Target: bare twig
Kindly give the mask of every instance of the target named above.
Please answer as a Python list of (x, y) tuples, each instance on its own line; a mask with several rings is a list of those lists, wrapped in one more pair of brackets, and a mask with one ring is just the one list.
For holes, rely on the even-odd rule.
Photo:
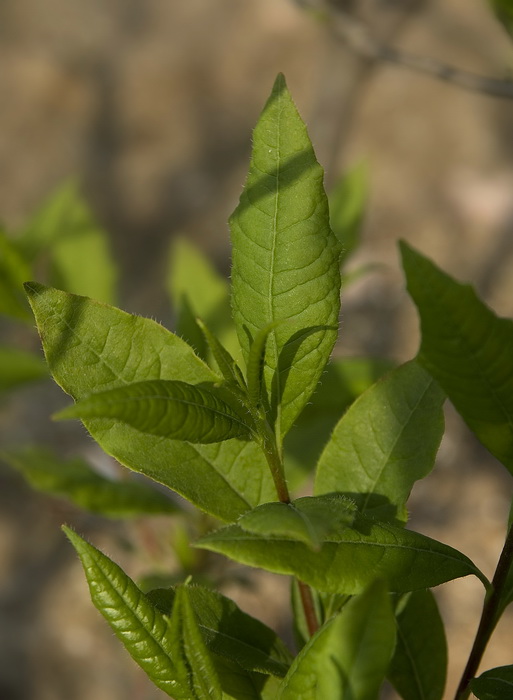
[(319, 2), (315, 0), (300, 0), (302, 6), (316, 11), (318, 15), (329, 22), (334, 33), (340, 39), (354, 52), (358, 55), (369, 60), (391, 63), (401, 67), (409, 69), (458, 86), (470, 91), (498, 98), (513, 99), (513, 81), (487, 77), (465, 71), (431, 58), (405, 52), (381, 43), (371, 32), (365, 23), (331, 3), (326, 1)]

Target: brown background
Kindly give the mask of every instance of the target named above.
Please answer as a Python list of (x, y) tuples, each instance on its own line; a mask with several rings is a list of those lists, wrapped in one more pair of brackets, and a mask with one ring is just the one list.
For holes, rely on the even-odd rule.
[[(308, 126), (329, 185), (343, 169), (363, 159), (370, 168), (371, 192), (361, 248), (352, 265), (378, 261), (387, 267), (357, 282), (344, 297), (340, 353), (382, 355), (402, 362), (415, 354), (418, 341), (416, 318), (399, 271), (396, 240), (404, 237), (454, 275), (471, 281), (499, 314), (513, 316), (513, 102), (474, 94), (396, 67), (364, 62), (331, 36), (330, 30), (289, 0), (88, 0), (4, 0), (0, 9), (0, 213), (9, 230), (15, 231), (64, 178), (79, 175), (90, 204), (109, 232), (122, 270), (121, 295), (123, 309), (171, 322), (171, 312), (163, 289), (164, 259), (171, 237), (180, 232), (200, 244), (225, 274), (229, 268), (228, 216), (236, 204), (248, 162), (251, 130), (278, 71), (282, 71)], [(150, 567), (159, 553), (166, 557), (166, 522), (114, 524), (84, 516), (54, 500), (31, 493), (18, 477), (0, 466), (0, 697), (4, 700), (149, 700), (163, 696), (149, 685), (90, 604), (81, 570), (58, 528), (63, 521), (71, 522), (124, 564), (133, 576)], [(437, 470), (414, 490), (411, 506), (414, 527), (463, 550), (490, 576), (499, 552), (511, 494), (510, 478), (477, 444), (451, 410)], [(489, 76), (507, 77), (513, 66), (513, 44), (479, 0), (364, 0), (347, 4), (393, 45)], [(78, 429), (50, 424), (48, 414), (63, 401), (57, 388), (24, 389), (0, 404), (0, 438), (3, 445), (35, 441), (58, 442), (63, 455), (77, 448), (95, 450)], [(441, 606), (449, 627), (451, 654), (450, 696), (472, 640), (482, 597), (481, 585), (469, 578), (439, 588)], [(231, 591), (243, 605), (279, 629), (287, 629), (286, 582), (279, 577), (256, 575), (252, 591)], [(512, 662), (513, 635), (511, 611), (498, 629), (483, 668)], [(151, 541), (154, 549), (142, 559), (129, 548)]]

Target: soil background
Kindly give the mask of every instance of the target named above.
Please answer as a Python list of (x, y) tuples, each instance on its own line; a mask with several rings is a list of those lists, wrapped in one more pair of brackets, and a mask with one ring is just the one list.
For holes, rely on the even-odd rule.
[[(89, 202), (107, 231), (121, 268), (120, 306), (171, 325), (172, 313), (163, 285), (168, 247), (173, 236), (185, 235), (202, 247), (223, 273), (229, 274), (229, 236), (226, 221), (237, 202), (248, 164), (252, 129), (278, 72), (283, 72), (312, 137), (328, 186), (346, 169), (363, 160), (370, 172), (370, 198), (360, 246), (351, 266), (380, 262), (384, 267), (352, 284), (344, 297), (339, 354), (383, 356), (399, 362), (414, 356), (418, 345), (417, 318), (403, 286), (396, 241), (405, 238), (456, 277), (470, 281), (498, 314), (513, 317), (513, 102), (473, 93), (396, 66), (365, 60), (351, 52), (330, 28), (290, 0), (88, 0), (5, 0), (0, 5), (0, 212), (7, 229), (15, 232), (65, 178), (78, 177)], [(0, 699), (7, 700), (150, 700), (165, 696), (148, 683), (91, 605), (79, 562), (58, 528), (65, 520), (111, 554), (135, 577), (169, 554), (167, 522), (160, 519), (119, 524), (87, 516), (59, 501), (32, 492), (19, 477), (0, 464)], [(411, 502), (412, 527), (461, 549), (490, 576), (501, 548), (512, 490), (510, 476), (479, 446), (449, 406), (447, 413), (448, 428), (434, 473), (414, 489)], [(513, 69), (513, 43), (480, 0), (348, 0), (339, 4), (365, 22), (375, 36), (405, 51), (427, 56), (484, 75), (506, 79)], [(0, 439), (2, 447), (40, 441), (57, 446), (63, 455), (95, 450), (78, 428), (50, 423), (48, 415), (66, 401), (57, 388), (47, 384), (18, 391), (0, 402)], [(448, 630), (451, 654), (447, 699), (452, 695), (475, 632), (483, 594), (479, 582), (466, 578), (440, 587), (437, 593)], [(288, 628), (286, 580), (256, 572), (245, 585), (228, 587), (241, 605), (285, 633)], [(512, 663), (513, 619), (510, 610), (497, 630), (482, 667)], [(2, 335), (37, 348), (36, 338), (8, 325)]]

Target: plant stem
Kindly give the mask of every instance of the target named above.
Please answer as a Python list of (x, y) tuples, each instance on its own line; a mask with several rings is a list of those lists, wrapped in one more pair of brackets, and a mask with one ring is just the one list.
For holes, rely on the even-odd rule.
[(492, 582), (491, 588), (486, 596), (480, 621), (472, 648), (455, 696), (455, 700), (466, 700), (470, 694), (470, 683), (476, 674), (484, 652), (493, 631), (500, 617), (500, 608), (503, 590), (506, 583), (509, 571), (513, 561), (513, 524), (509, 530)]
[(311, 589), (308, 585), (301, 581), (297, 580), (306, 622), (310, 636), (311, 636), (319, 629), (319, 624), (316, 613)]

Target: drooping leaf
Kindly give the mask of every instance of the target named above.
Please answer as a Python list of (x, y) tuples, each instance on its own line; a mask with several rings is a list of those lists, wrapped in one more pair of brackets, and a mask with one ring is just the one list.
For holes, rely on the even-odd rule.
[(264, 537), (272, 537), (276, 536), (304, 543), (312, 550), (318, 551), (326, 540), (333, 534), (337, 535), (342, 528), (353, 523), (356, 513), (356, 507), (354, 503), (341, 495), (336, 493), (326, 496), (314, 498), (310, 497), (299, 498), (291, 503), (269, 503), (263, 504), (243, 515), (238, 521), (238, 525), (247, 532), (260, 535)]
[(485, 672), (478, 677), (472, 680), (470, 686), (473, 694), (480, 700), (510, 700), (513, 695), (513, 665), (509, 665), (491, 669)]
[[(374, 578), (381, 577), (386, 579), (392, 591), (402, 592), (435, 586), (447, 581), (466, 575), (475, 575), (488, 587), (488, 580), (467, 557), (453, 548), (417, 533), (357, 515), (351, 526), (344, 520), (338, 528), (323, 539), (320, 551), (314, 551), (302, 542), (293, 539), (294, 533), (287, 536), (250, 533), (237, 524), (222, 528), (200, 539), (196, 546), (223, 554), (241, 563), (266, 569), (276, 573), (293, 575), (321, 591), (329, 593), (359, 594)], [(268, 506), (281, 509), (281, 504), (275, 503)]]
[(284, 78), (279, 75), (253, 134), (253, 152), (248, 178), (239, 203), (230, 221), (233, 246), (232, 293), (235, 324), (246, 361), (251, 343), (257, 332), (274, 322), (289, 320), (273, 330), (268, 340), (264, 378), (279, 436), (286, 433), (314, 391), (337, 337), (340, 281), (339, 264), (340, 246), (329, 226), (329, 212), (322, 181), (323, 173), (315, 158), (306, 130), (287, 90)]
[(396, 614), (397, 624), (397, 641), (395, 651), (387, 673), (388, 678), (403, 700), (442, 700), (444, 692), (447, 668), (447, 646), (444, 627), (435, 598), (429, 590), (419, 590), (405, 595), (399, 602)]
[(386, 372), (392, 369), (393, 365), (389, 361), (372, 358), (341, 358), (330, 361), (321, 379), (321, 383), (287, 436), (284, 443), (286, 472), (289, 483), (295, 484), (313, 469), (335, 426), (352, 402)]
[(26, 321), (30, 320), (30, 313), (23, 295), (23, 284), (30, 276), (30, 266), (11, 241), (0, 228), (0, 313), (19, 320)]
[(151, 380), (131, 384), (103, 392), (95, 393), (58, 413), (56, 417), (61, 419), (72, 418), (112, 418), (127, 424), (140, 431), (148, 434), (199, 443), (212, 443), (238, 437), (244, 439), (250, 439), (249, 415), (245, 423), (242, 414), (237, 414), (213, 389), (208, 389), (179, 381)]
[[(212, 590), (196, 585), (189, 585), (188, 590), (189, 597), (195, 612), (204, 641), (210, 651), (218, 655), (236, 661), (244, 670), (270, 674), (281, 678), (286, 674), (292, 659), (291, 654), (273, 631), (261, 622), (241, 611), (233, 601)], [(150, 591), (147, 595), (154, 605), (165, 614), (169, 614), (172, 608), (176, 590), (169, 588)]]
[(329, 193), (329, 206), (331, 227), (342, 247), (341, 263), (343, 264), (356, 248), (359, 242), (360, 232), (366, 205), (368, 185), (366, 168), (363, 164), (359, 164), (341, 177)]
[(408, 290), (419, 310), (422, 338), (418, 359), (440, 384), (460, 414), (485, 447), (513, 474), (513, 320), (498, 318), (477, 296), (471, 286), (458, 283), (438, 268), (430, 261), (402, 242), (401, 249)]
[(67, 291), (85, 295), (107, 303), (115, 303), (118, 272), (109, 249), (108, 237), (79, 191), (77, 183), (73, 181), (68, 181), (54, 192), (32, 219), (21, 234), (18, 245), (32, 258), (42, 253), (50, 257), (50, 280), (52, 284)]
[[(215, 382), (220, 379), (198, 358), (184, 341), (154, 322), (93, 301), (31, 283), (26, 288), (36, 319), (49, 367), (57, 383), (76, 400), (83, 399), (96, 389), (106, 390), (124, 386), (132, 382), (162, 379), (184, 381), (195, 385)], [(252, 506), (273, 498), (274, 486), (264, 457), (256, 444), (232, 440), (220, 444), (194, 445), (180, 441), (143, 434), (126, 424), (106, 419), (86, 420), (86, 427), (103, 449), (123, 464), (164, 484), (182, 495), (200, 508), (226, 521), (232, 521)]]
[(4, 391), (9, 390), (26, 383), (39, 380), (48, 376), (48, 370), (45, 363), (42, 358), (32, 353), (4, 346), (0, 346), (0, 391)]
[(360, 700), (376, 700), (394, 649), (395, 639), (395, 624), (387, 589), (382, 581), (375, 581), (362, 594), (351, 600), (338, 615), (326, 623), (307, 643), (296, 658), (282, 683), (277, 700), (321, 700), (325, 698), (354, 698)]
[(141, 667), (157, 687), (176, 700), (190, 700), (189, 689), (180, 684), (170, 642), (170, 620), (160, 613), (119, 566), (68, 528), (64, 527), (64, 531), (75, 548), (82, 562), (93, 602), (132, 657)]
[(228, 282), (214, 268), (201, 251), (184, 238), (176, 238), (173, 243), (170, 254), (170, 263), (166, 280), (167, 289), (177, 316), (176, 323), (177, 333), (195, 347), (203, 342), (196, 323), (196, 317), (200, 317), (221, 343), (235, 359), (239, 359), (240, 350), (234, 325), (231, 316)]
[(114, 481), (106, 478), (94, 470), (81, 458), (62, 460), (47, 449), (34, 447), (8, 451), (0, 453), (4, 461), (17, 470), (24, 476), (33, 488), (54, 495), (67, 498), (81, 508), (110, 517), (124, 517), (154, 514), (170, 514), (179, 511), (178, 506), (162, 493), (139, 481), (130, 480)]
[(221, 700), (222, 694), (220, 680), (200, 630), (199, 625), (188, 594), (187, 586), (180, 586), (176, 589), (172, 610), (169, 636), (169, 645), (180, 685), (188, 690), (188, 697), (192, 700)]
[(444, 428), (442, 406), (446, 397), (430, 374), (412, 360), (385, 376), (353, 403), (336, 426), (328, 443), (319, 460), (316, 471), (315, 494), (342, 492), (354, 499), (362, 512), (379, 513), (378, 518), (405, 521), (407, 517), (405, 504), (415, 481), (427, 475), (433, 466)]

